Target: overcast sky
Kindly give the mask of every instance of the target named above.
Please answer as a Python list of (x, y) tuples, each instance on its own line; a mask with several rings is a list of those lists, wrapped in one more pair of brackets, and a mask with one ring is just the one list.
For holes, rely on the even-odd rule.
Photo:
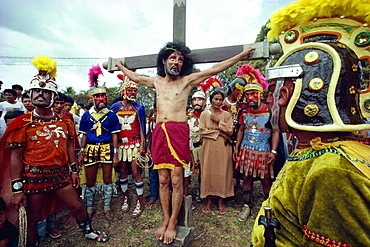
[[(71, 85), (76, 91), (88, 89), (88, 71), (91, 66), (98, 64), (102, 65), (109, 57), (126, 57), (150, 54), (157, 54), (166, 42), (172, 41), (173, 0), (44, 0), (0, 0), (0, 78), (4, 83), (2, 89), (9, 88), (14, 84), (19, 84), (28, 89), (29, 82), (38, 71), (31, 63), (34, 56), (46, 56), (51, 57), (57, 61), (57, 81), (61, 90)], [(253, 43), (262, 26), (267, 22), (272, 13), (294, 0), (186, 0), (186, 44), (191, 49), (196, 49), (236, 45)], [(100, 78), (99, 82), (105, 82), (108, 87), (118, 86), (119, 80), (117, 76), (118, 72), (111, 74), (103, 69), (104, 76)], [(136, 72), (155, 75), (155, 67), (150, 70), (139, 70)], [(203, 69), (205, 65), (197, 67)]]

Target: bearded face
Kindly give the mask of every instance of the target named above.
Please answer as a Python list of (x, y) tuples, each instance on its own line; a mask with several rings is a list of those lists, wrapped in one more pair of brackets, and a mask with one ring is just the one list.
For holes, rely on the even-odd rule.
[(95, 109), (102, 109), (107, 107), (107, 104), (108, 98), (107, 94), (103, 93), (98, 93), (100, 94), (95, 94), (91, 96), (90, 97), (90, 102), (94, 104), (93, 105)]
[(127, 89), (122, 90), (122, 95), (123, 99), (126, 99), (132, 101), (136, 101), (137, 97), (138, 90), (137, 88), (129, 87), (130, 88), (125, 88)]
[(180, 73), (182, 69), (184, 60), (184, 55), (181, 54), (177, 52), (174, 52), (169, 55), (169, 57), (164, 61), (164, 65), (166, 73), (167, 74), (171, 76), (178, 76)]
[(36, 107), (44, 108), (48, 108), (52, 106), (54, 101), (55, 93), (49, 90), (43, 89), (31, 89), (30, 91), (31, 103)]

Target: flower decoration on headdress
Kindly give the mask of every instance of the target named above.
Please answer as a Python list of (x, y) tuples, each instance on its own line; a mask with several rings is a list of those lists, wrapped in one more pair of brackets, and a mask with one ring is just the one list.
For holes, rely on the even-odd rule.
[(254, 69), (252, 65), (246, 64), (244, 64), (240, 67), (239, 67), (236, 73), (236, 77), (240, 77), (245, 79), (246, 83), (246, 87), (245, 85), (243, 91), (251, 90), (255, 90), (262, 91), (268, 88), (268, 84), (263, 76), (259, 71), (259, 69)]
[(57, 62), (49, 57), (43, 56), (37, 56), (39, 57), (35, 57), (32, 61), (32, 63), (40, 72), (40, 70), (47, 71), (52, 77), (56, 77), (56, 72), (57, 68), (56, 66)]
[(100, 93), (106, 93), (106, 89), (103, 87), (99, 87), (98, 82), (99, 82), (98, 79), (100, 75), (103, 75), (102, 71), (99, 65), (100, 64), (93, 66), (89, 70), (88, 76), (89, 78), (89, 84), (90, 88), (89, 91), (89, 95), (92, 95)]

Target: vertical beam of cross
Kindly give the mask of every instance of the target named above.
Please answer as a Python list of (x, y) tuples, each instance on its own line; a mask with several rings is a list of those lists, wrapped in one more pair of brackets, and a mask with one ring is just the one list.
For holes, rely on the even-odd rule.
[[(223, 47), (192, 50), (191, 56), (195, 64), (220, 62), (238, 54), (243, 51), (246, 47), (251, 46), (255, 47), (256, 49), (253, 54), (248, 60), (261, 59), (268, 59), (270, 55), (269, 43), (266, 39), (265, 41), (252, 44), (246, 44)], [(186, 43), (186, 0), (173, 0), (174, 5), (173, 8), (173, 41), (180, 41)], [(157, 54), (152, 54), (148, 55), (144, 55), (124, 58), (119, 58), (127, 68), (132, 69), (152, 68), (156, 67), (156, 62)], [(112, 73), (118, 71), (113, 58), (109, 57), (107, 62), (103, 62), (103, 68)]]
[(184, 43), (185, 45), (186, 41), (186, 0), (174, 0), (173, 13), (173, 41), (179, 41)]

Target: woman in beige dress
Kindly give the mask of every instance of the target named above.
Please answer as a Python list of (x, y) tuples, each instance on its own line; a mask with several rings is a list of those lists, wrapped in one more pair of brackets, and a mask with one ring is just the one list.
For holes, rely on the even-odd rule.
[(228, 211), (224, 204), (224, 198), (234, 196), (233, 176), (231, 139), (229, 137), (233, 132), (233, 127), (232, 118), (229, 112), (221, 110), (221, 108), (225, 95), (220, 91), (215, 91), (210, 95), (211, 108), (202, 112), (200, 119), (200, 134), (203, 139), (201, 154), (201, 196), (202, 198), (206, 197), (206, 202), (202, 209), (204, 213), (210, 212), (212, 205), (212, 196), (218, 197), (218, 209), (220, 214), (224, 214)]

